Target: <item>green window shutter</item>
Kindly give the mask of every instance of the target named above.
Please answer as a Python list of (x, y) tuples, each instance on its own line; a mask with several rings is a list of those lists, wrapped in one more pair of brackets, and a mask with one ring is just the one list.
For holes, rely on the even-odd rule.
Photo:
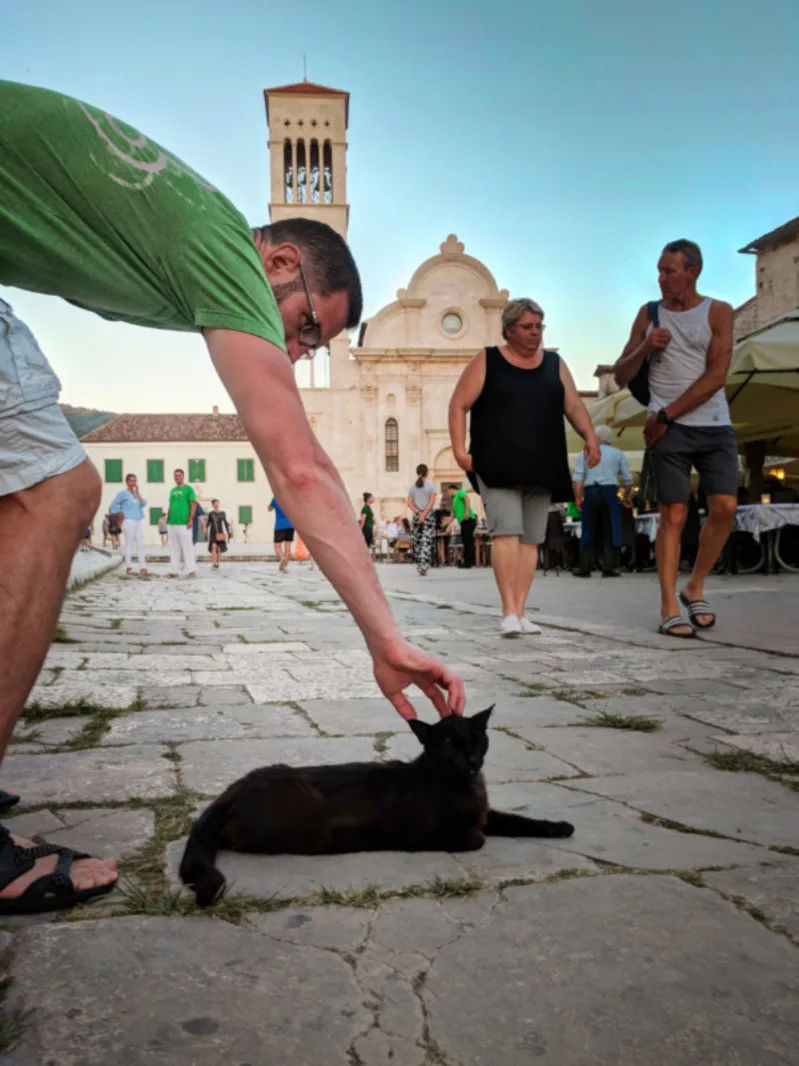
[(149, 510), (149, 524), (156, 527), (163, 512), (161, 507), (151, 507)]
[(105, 483), (122, 483), (123, 479), (123, 463), (121, 459), (105, 459)]
[(205, 459), (189, 459), (188, 465), (189, 471), (188, 480), (192, 483), (200, 483), (205, 482)]
[(164, 461), (159, 459), (147, 459), (147, 479), (148, 483), (164, 483)]
[(240, 505), (238, 509), (238, 518), (239, 524), (248, 524), (252, 523), (252, 506), (246, 505)]
[(237, 459), (237, 480), (240, 482), (252, 482), (255, 480), (254, 473), (254, 459)]

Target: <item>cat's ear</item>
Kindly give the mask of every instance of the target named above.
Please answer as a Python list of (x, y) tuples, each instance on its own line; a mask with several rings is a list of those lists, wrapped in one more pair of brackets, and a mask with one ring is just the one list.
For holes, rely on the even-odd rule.
[(487, 730), (488, 721), (494, 709), (495, 705), (494, 705), (472, 716), (471, 721), (476, 729), (483, 732)]
[(433, 727), (428, 723), (417, 718), (408, 720), (408, 724), (422, 745), (424, 746)]

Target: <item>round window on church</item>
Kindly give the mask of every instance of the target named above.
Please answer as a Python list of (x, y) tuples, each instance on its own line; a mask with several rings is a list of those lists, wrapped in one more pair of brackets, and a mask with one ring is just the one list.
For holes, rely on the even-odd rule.
[(460, 315), (454, 312), (448, 312), (443, 316), (442, 323), (442, 328), (447, 334), (454, 335), (460, 332), (463, 324)]

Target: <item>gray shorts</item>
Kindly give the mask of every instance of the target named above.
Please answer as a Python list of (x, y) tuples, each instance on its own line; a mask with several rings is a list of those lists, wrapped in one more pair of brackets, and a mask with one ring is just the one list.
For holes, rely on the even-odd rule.
[(477, 480), (485, 509), (488, 530), (492, 538), (504, 536), (518, 536), (522, 543), (536, 545), (543, 543), (545, 539), (551, 495), (549, 490), (534, 487), (522, 488), (507, 488), (487, 487), (478, 474)]
[(668, 504), (688, 501), (691, 493), (691, 468), (696, 468), (703, 489), (707, 496), (718, 495), (737, 496), (739, 473), (738, 451), (735, 431), (732, 426), (688, 426), (672, 423), (650, 451), (652, 468), (655, 476), (657, 503)]
[(86, 455), (58, 405), (60, 383), (29, 329), (13, 313), (9, 304), (0, 298), (0, 497), (30, 488), (46, 479), (71, 470), (85, 460)]

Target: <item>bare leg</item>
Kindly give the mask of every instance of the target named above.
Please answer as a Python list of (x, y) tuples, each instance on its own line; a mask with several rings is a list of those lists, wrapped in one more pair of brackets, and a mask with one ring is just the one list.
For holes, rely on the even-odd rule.
[[(3, 683), (0, 687), (0, 759), (4, 754), (15, 724), (44, 661), (56, 625), (74, 552), (100, 503), (101, 483), (94, 467), (88, 459), (78, 467), (24, 491), (0, 498), (0, 528), (16, 530), (13, 542), (0, 540), (0, 599), (4, 605), (0, 615), (0, 663), (4, 664)], [(77, 890), (115, 881), (114, 863), (97, 860), (79, 860), (73, 864), (70, 875)], [(1, 898), (18, 897), (33, 880), (56, 869), (57, 856), (49, 856), (36, 862), (35, 868), (14, 881), (0, 893)], [(15, 842), (31, 847), (31, 842), (14, 837)]]
[(515, 585), (515, 610), (510, 613), (514, 613), (521, 619), (524, 615), (526, 603), (536, 571), (538, 560), (538, 546), (520, 542), (518, 547), (517, 566)]
[[(681, 614), (676, 594), (676, 585), (679, 567), (681, 544), (681, 535), (687, 518), (688, 506), (685, 502), (660, 505), (660, 521), (655, 550), (661, 593), (661, 620)], [(674, 628), (675, 636), (678, 632), (686, 633), (693, 628), (687, 624)]]
[(518, 578), (520, 567), (520, 541), (518, 536), (499, 536), (492, 539), (492, 565), (501, 598), (503, 615), (505, 617), (517, 614), (517, 594)]
[[(700, 535), (698, 551), (690, 580), (683, 591), (689, 600), (704, 600), (704, 582), (723, 550), (731, 531), (737, 505), (737, 497), (726, 495), (713, 495), (708, 498), (708, 517)], [(697, 620), (702, 626), (712, 622), (712, 616), (698, 614)]]

